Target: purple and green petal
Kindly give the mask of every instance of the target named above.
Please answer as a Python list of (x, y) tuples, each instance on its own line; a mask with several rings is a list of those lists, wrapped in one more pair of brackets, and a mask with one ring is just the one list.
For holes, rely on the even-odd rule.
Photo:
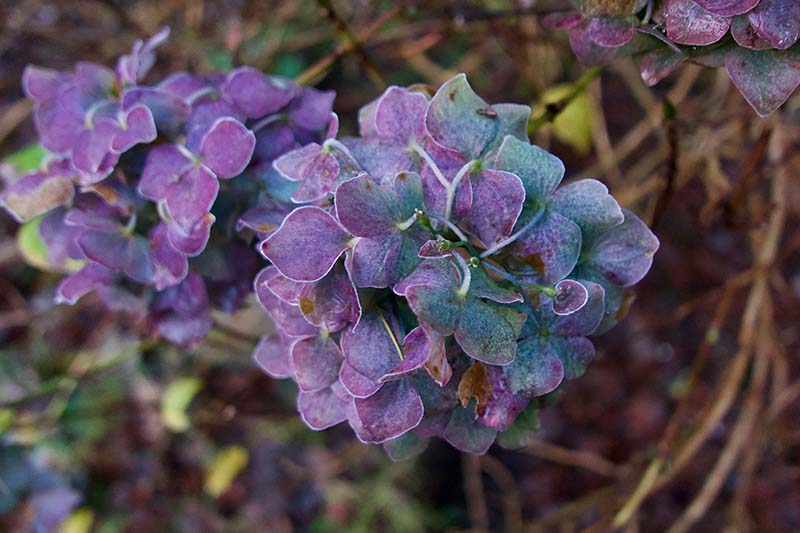
[(494, 161), (494, 168), (512, 173), (518, 176), (521, 180), (529, 200), (534, 199), (544, 203), (553, 191), (557, 188), (564, 176), (565, 168), (560, 159), (541, 148), (511, 136), (507, 136), (501, 144)]
[(459, 74), (443, 84), (433, 97), (429, 104), (426, 117), (426, 127), (433, 139), (441, 145), (458, 150), (469, 159), (474, 159), (480, 156), (496, 136), (499, 128), (499, 123), (496, 112), (492, 111), (489, 105), (472, 90), (464, 74)]
[(480, 361), (493, 365), (507, 365), (514, 359), (517, 348), (517, 341), (526, 317), (521, 313), (510, 307), (473, 298), (467, 298), (461, 311), (455, 331), (455, 339), (467, 355)]

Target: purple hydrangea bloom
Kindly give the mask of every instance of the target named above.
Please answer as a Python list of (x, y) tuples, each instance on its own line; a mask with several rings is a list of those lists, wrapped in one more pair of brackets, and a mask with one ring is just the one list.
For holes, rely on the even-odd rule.
[(465, 452), (484, 453), (500, 432), (509, 429), (532, 399), (555, 390), (564, 379), (580, 377), (595, 351), (587, 336), (613, 325), (624, 290), (639, 281), (650, 267), (659, 241), (635, 215), (620, 208), (603, 184), (593, 179), (561, 185), (565, 168), (559, 159), (529, 142), (525, 132), (531, 109), (513, 104), (490, 105), (474, 93), (463, 74), (446, 82), (434, 95), (393, 86), (359, 112), (360, 136), (306, 145), (275, 160), (275, 169), (292, 188), (293, 210), (279, 219), (275, 204), (264, 205), (261, 253), (272, 263), (254, 281), (258, 299), (276, 325), (276, 333), (261, 340), (253, 358), (270, 376), (293, 379), (299, 386), (298, 408), (304, 421), (315, 430), (347, 421), (362, 442), (383, 444), (392, 458), (404, 458), (420, 451), (431, 437), (441, 437)]
[(269, 76), (249, 67), (201, 76), (179, 71), (151, 85), (142, 82), (155, 62), (155, 49), (169, 37), (167, 28), (147, 40), (134, 43), (131, 53), (120, 57), (115, 68), (81, 62), (70, 73), (29, 66), (23, 76), (23, 88), (34, 104), (34, 117), (41, 144), (50, 152), (39, 170), (11, 181), (0, 194), (0, 204), (21, 223), (41, 216), (38, 227), (54, 270), (68, 270), (55, 295), (58, 302), (72, 304), (94, 290), (102, 301), (136, 315), (142, 328), (178, 345), (190, 347), (202, 340), (211, 326), (210, 307), (232, 313), (243, 304), (258, 268), (258, 254), (250, 245), (253, 232), (262, 236), (275, 229), (290, 209), (285, 189), (271, 187), (280, 178), (270, 164), (285, 152), (334, 134), (338, 121), (332, 111), (333, 93), (300, 87), (290, 80)]
[(733, 83), (759, 115), (766, 116), (781, 106), (800, 84), (800, 11), (795, 0), (658, 0), (618, 2), (579, 1), (579, 12), (556, 13), (546, 16), (542, 23), (549, 28), (569, 28), (571, 48), (585, 65), (606, 64), (620, 57), (641, 56), (640, 69), (644, 81), (652, 86), (668, 75), (685, 60), (708, 66), (726, 68)]

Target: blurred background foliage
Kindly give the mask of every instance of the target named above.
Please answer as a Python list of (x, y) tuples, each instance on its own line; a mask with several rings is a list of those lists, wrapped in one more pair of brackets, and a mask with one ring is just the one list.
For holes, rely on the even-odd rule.
[(486, 100), (531, 103), (533, 139), (565, 160), (569, 178), (591, 176), (604, 180), (621, 203), (654, 224), (663, 245), (624, 322), (597, 340), (598, 356), (583, 379), (568, 383), (540, 407), (539, 432), (516, 451), (496, 446), (483, 458), (463, 456), (440, 442), (413, 461), (393, 464), (379, 447), (362, 446), (344, 427), (317, 434), (305, 428), (294, 411), (294, 385), (265, 378), (249, 359), (256, 339), (270, 326), (254, 307), (232, 317), (218, 314), (212, 335), (190, 354), (155, 341), (122, 311), (109, 313), (89, 296), (72, 308), (51, 303), (57, 276), (38, 271), (36, 231), (21, 232), (8, 216), (0, 213), (0, 531), (192, 531), (666, 531), (800, 531), (800, 265), (800, 99), (796, 96), (770, 118), (759, 120), (721, 72), (685, 66), (653, 90), (645, 87), (631, 61), (588, 72), (573, 59), (565, 34), (542, 30), (538, 15), (565, 6), (562, 1), (508, 0), (467, 1), (211, 0), (3, 0), (0, 13), (0, 158), (15, 169), (35, 165), (42, 154), (29, 144), (35, 137), (19, 78), (26, 63), (68, 70), (78, 59), (109, 63), (135, 40), (171, 25), (173, 38), (161, 49), (153, 78), (180, 69), (202, 72), (244, 64), (336, 91), (343, 132), (354, 133), (356, 111), (389, 84), (425, 83), (435, 86), (462, 70)]

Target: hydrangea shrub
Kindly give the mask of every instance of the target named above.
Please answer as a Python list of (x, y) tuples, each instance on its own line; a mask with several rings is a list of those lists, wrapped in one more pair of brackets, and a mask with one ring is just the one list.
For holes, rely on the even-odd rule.
[(34, 223), (47, 248), (47, 261), (53, 269), (69, 271), (57, 289), (56, 301), (72, 304), (92, 290), (111, 307), (146, 318), (154, 332), (173, 343), (190, 347), (203, 338), (211, 325), (209, 306), (233, 312), (251, 291), (252, 278), (258, 269), (258, 256), (246, 240), (237, 237), (237, 229), (260, 228), (285, 212), (264, 210), (272, 195), (281, 193), (268, 185), (278, 178), (270, 163), (280, 154), (308, 143), (322, 140), (338, 122), (332, 111), (333, 93), (297, 86), (293, 81), (267, 75), (247, 67), (201, 76), (179, 71), (150, 86), (141, 82), (155, 62), (155, 48), (168, 37), (167, 29), (144, 42), (136, 41), (130, 54), (120, 57), (114, 69), (80, 61), (72, 72), (60, 72), (33, 66), (26, 67), (22, 87), (34, 104), (34, 119), (41, 143), (49, 153), (40, 169), (22, 176), (6, 176), (9, 185), (0, 193), (0, 204), (20, 222)]
[(265, 230), (258, 249), (271, 263), (255, 277), (256, 296), (276, 325), (276, 332), (262, 338), (254, 354), (255, 361), (272, 377), (293, 379), (299, 388), (298, 409), (307, 426), (321, 430), (346, 421), (363, 443), (382, 443), (394, 459), (414, 455), (433, 437), (441, 437), (463, 452), (484, 453), (500, 433), (510, 430), (532, 399), (554, 391), (565, 379), (579, 378), (595, 354), (588, 336), (607, 330), (620, 317), (624, 291), (642, 279), (650, 267), (659, 241), (637, 216), (619, 206), (603, 184), (591, 178), (562, 185), (565, 170), (561, 160), (528, 141), (526, 129), (531, 109), (521, 104), (488, 104), (472, 90), (463, 73), (444, 83), (435, 94), (393, 86), (359, 112), (359, 136), (312, 143), (277, 158), (273, 165), (291, 187), (289, 194), (294, 207), (275, 230)]
[(653, 85), (665, 77), (685, 60), (713, 67), (725, 67), (733, 83), (759, 115), (765, 116), (779, 108), (800, 84), (800, 8), (796, 0), (646, 0), (610, 2), (603, 0), (580, 0), (577, 11), (551, 14), (542, 21), (548, 27), (569, 28), (571, 47), (581, 61), (588, 65), (605, 64), (619, 57), (635, 55), (640, 58), (641, 75), (646, 83)]

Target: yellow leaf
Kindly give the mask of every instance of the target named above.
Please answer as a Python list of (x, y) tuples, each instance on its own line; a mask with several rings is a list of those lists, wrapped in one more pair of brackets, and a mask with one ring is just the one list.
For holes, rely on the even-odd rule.
[(204, 486), (206, 493), (216, 498), (223, 494), (229, 487), (236, 477), (248, 463), (248, 453), (246, 449), (241, 446), (233, 445), (225, 448), (218, 453), (207, 467), (205, 482)]
[(174, 381), (168, 385), (162, 397), (161, 404), (161, 413), (164, 424), (172, 431), (181, 432), (189, 428), (191, 424), (186, 411), (192, 399), (200, 389), (202, 385), (200, 380), (196, 378), (183, 378)]
[(59, 533), (90, 533), (94, 520), (94, 514), (92, 510), (88, 508), (79, 508), (72, 513), (65, 519), (64, 519), (59, 528)]
[[(555, 137), (560, 141), (571, 146), (580, 153), (586, 153), (590, 150), (593, 140), (593, 133), (597, 120), (597, 114), (596, 105), (592, 97), (584, 91), (576, 96), (556, 117), (552, 124), (552, 130)], [(552, 87), (545, 91), (541, 99), (542, 107), (559, 102), (568, 95), (573, 88), (571, 84), (565, 84)]]

